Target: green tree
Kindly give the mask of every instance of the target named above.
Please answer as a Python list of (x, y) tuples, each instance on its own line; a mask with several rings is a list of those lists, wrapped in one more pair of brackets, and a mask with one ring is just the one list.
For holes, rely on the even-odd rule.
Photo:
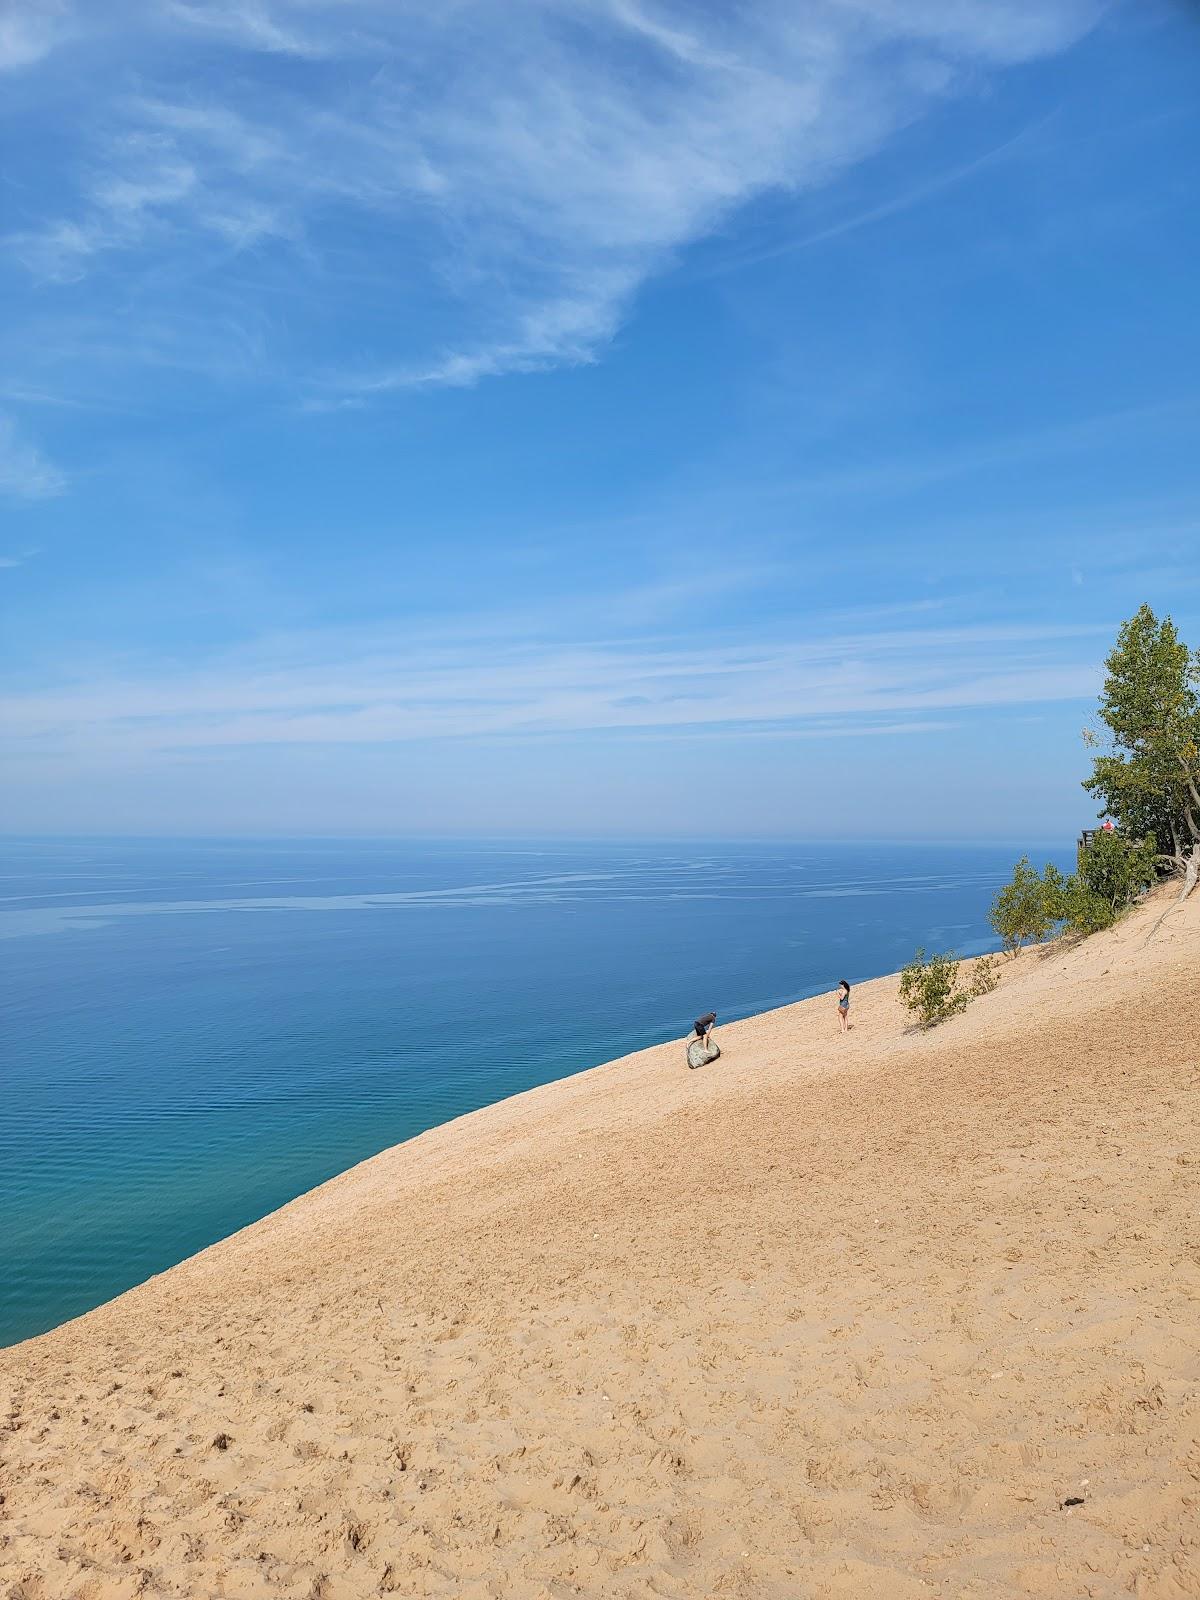
[(1079, 886), (1105, 902), (1115, 914), (1130, 904), (1139, 893), (1155, 881), (1155, 865), (1158, 853), (1155, 839), (1151, 836), (1138, 840), (1127, 840), (1116, 830), (1100, 830), (1082, 852), (1077, 875)]
[(1082, 853), (1078, 871), (1066, 877), (1051, 863), (1040, 874), (1024, 857), (1017, 863), (1011, 881), (995, 896), (990, 915), (991, 924), (1011, 953), (1029, 941), (1042, 941), (1060, 928), (1082, 937), (1112, 925), (1123, 910), (1155, 879), (1158, 854), (1154, 837), (1129, 841), (1117, 830), (1100, 830)]
[(1094, 759), (1094, 773), (1083, 782), (1129, 839), (1153, 836), (1159, 862), (1185, 873), (1184, 894), (1190, 892), (1200, 872), (1200, 652), (1192, 653), (1180, 639), (1169, 616), (1159, 620), (1147, 604), (1121, 626), (1116, 644), (1106, 660), (1107, 675), (1098, 713), (1107, 730), (1106, 746)]
[[(1020, 883), (1023, 896), (1042, 920), (1043, 928), (1039, 937), (1060, 924), (1067, 933), (1085, 936), (1111, 926), (1138, 894), (1155, 880), (1158, 855), (1153, 837), (1128, 842), (1117, 830), (1100, 830), (1082, 853), (1078, 871), (1066, 878), (1052, 865), (1047, 865), (1041, 878), (1024, 862), (1018, 864), (1013, 883)], [(992, 924), (1005, 937), (1006, 891), (1014, 888), (1011, 883), (993, 905)]]
[(1012, 880), (997, 893), (988, 918), (1007, 951), (1014, 953), (1025, 943), (1043, 941), (1064, 915), (1062, 898), (1064, 883), (1061, 873), (1049, 863), (1040, 875), (1025, 856), (1015, 866)]
[(1065, 932), (1081, 937), (1085, 937), (1108, 928), (1116, 921), (1118, 913), (1105, 897), (1091, 889), (1075, 874), (1066, 880), (1063, 901), (1063, 924)]
[(1071, 879), (1064, 876), (1059, 869), (1051, 864), (1047, 864), (1043, 873), (1042, 891), (1045, 910), (1051, 926), (1060, 923), (1067, 918), (1067, 900)]
[(971, 997), (969, 992), (958, 987), (958, 963), (953, 953), (926, 955), (923, 947), (902, 971), (899, 990), (901, 1000), (924, 1028), (929, 1028), (965, 1009)]

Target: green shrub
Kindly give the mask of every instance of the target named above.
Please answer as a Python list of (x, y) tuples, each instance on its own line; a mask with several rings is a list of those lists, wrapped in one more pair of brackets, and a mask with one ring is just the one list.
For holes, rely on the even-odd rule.
[(1059, 874), (1056, 890), (1047, 893), (1047, 902), (1054, 907), (1056, 920), (1062, 923), (1066, 932), (1084, 937), (1110, 927), (1139, 894), (1156, 880), (1156, 847), (1154, 839), (1128, 840), (1115, 830), (1105, 830), (1097, 833), (1082, 852), (1078, 871), (1064, 880)]
[(1131, 841), (1115, 830), (1099, 830), (1082, 852), (1077, 875), (1081, 887), (1105, 902), (1115, 914), (1130, 904), (1140, 892), (1156, 880), (1156, 843), (1151, 837)]
[(1027, 942), (1043, 940), (1060, 929), (1081, 937), (1110, 927), (1120, 914), (1156, 877), (1156, 847), (1154, 839), (1128, 840), (1115, 830), (1099, 831), (1083, 851), (1077, 872), (1066, 877), (1050, 863), (1039, 873), (1024, 856), (1016, 865), (1011, 881), (995, 897), (989, 919), (1007, 951), (1016, 952)]
[(997, 967), (997, 957), (988, 954), (976, 961), (972, 972), (971, 995), (977, 997), (992, 992), (1000, 983), (1000, 974)]
[(1008, 952), (1015, 953), (1025, 942), (1041, 942), (1064, 916), (1062, 896), (1066, 882), (1056, 868), (1048, 864), (1040, 875), (1026, 857), (1022, 857), (1014, 869), (1013, 877), (996, 896), (990, 912), (990, 922)]
[(1068, 900), (1072, 879), (1063, 875), (1059, 869), (1051, 864), (1047, 864), (1043, 870), (1042, 887), (1044, 909), (1048, 920), (1048, 932), (1052, 934), (1057, 931), (1057, 926), (1066, 920), (1068, 913)]
[(1067, 880), (1068, 885), (1065, 898), (1064, 921), (1066, 931), (1082, 938), (1110, 927), (1117, 919), (1118, 912), (1103, 896), (1090, 889), (1076, 875)]
[(969, 1003), (970, 993), (958, 987), (958, 962), (952, 953), (926, 955), (923, 947), (902, 971), (899, 992), (901, 1000), (924, 1028), (929, 1028), (964, 1010)]

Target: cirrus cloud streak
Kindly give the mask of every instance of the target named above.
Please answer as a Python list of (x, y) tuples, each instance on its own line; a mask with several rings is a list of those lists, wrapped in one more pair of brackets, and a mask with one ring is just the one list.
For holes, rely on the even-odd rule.
[(12, 748), (30, 753), (102, 747), (111, 752), (283, 744), (358, 745), (454, 738), (524, 738), (609, 730), (633, 735), (707, 729), (716, 737), (741, 732), (893, 731), (930, 713), (1088, 698), (1101, 681), (1095, 628), (946, 627), (840, 635), (801, 644), (712, 640), (701, 648), (681, 639), (532, 644), (519, 638), (490, 637), (482, 646), (459, 636), (429, 636), (400, 648), (381, 639), (370, 648), (321, 636), (269, 644), (152, 679), (89, 673), (86, 681), (12, 696), (0, 704), (0, 717)]
[[(59, 7), (51, 29), (19, 5), (7, 37), (9, 64), (53, 74), (56, 37), (116, 41), (132, 69), (93, 84), (50, 182), (31, 188), (6, 241), (11, 254), (72, 313), (73, 354), (109, 364), (161, 358), (162, 332), (145, 352), (138, 328), (168, 325), (181, 295), (193, 311), (168, 346), (179, 367), (213, 373), (224, 328), (263, 327), (259, 360), (249, 373), (240, 343), (229, 349), (227, 373), (239, 381), (291, 385), (310, 406), (358, 403), (396, 389), (473, 384), (488, 376), (591, 361), (619, 329), (642, 285), (754, 197), (820, 185), (985, 72), (1066, 48), (1096, 19), (1099, 0), (998, 0), (984, 8), (946, 0), (820, 0), (705, 9), (671, 0), (471, 1), (449, 9), (397, 6), (378, 0), (229, 0), (224, 5), (147, 0), (98, 13)], [(331, 324), (352, 328), (361, 360), (328, 359), (324, 334)]]

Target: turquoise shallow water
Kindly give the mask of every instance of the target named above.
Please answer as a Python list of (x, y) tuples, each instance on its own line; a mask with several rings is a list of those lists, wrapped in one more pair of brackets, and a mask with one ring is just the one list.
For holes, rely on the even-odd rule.
[(0, 1084), (0, 1344), (11, 1343), (87, 1310), (382, 1148), (498, 1098), (685, 1032), (692, 1017), (713, 1007), (726, 1020), (897, 968), (922, 944), (970, 954), (993, 946), (985, 914), (1016, 853), (1010, 847), (505, 844), (501, 843), (6, 841), (0, 899), (5, 1035)]

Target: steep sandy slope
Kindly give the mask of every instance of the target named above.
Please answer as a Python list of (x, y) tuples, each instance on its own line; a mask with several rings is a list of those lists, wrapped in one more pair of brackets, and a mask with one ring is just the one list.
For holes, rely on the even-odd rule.
[(0, 1359), (0, 1592), (16, 1597), (199, 1596), (707, 1597), (712, 1596), (1200, 1596), (1200, 895), (1145, 940), (1162, 902), (1075, 951), (1035, 952), (1008, 966), (1000, 989), (930, 1036), (906, 1034), (891, 978), (855, 989), (855, 1031), (839, 1039), (831, 1000), (808, 1002), (721, 1030), (722, 1061), (689, 1074), (679, 1044), (651, 1050), (479, 1113), (386, 1153), (108, 1306)]

